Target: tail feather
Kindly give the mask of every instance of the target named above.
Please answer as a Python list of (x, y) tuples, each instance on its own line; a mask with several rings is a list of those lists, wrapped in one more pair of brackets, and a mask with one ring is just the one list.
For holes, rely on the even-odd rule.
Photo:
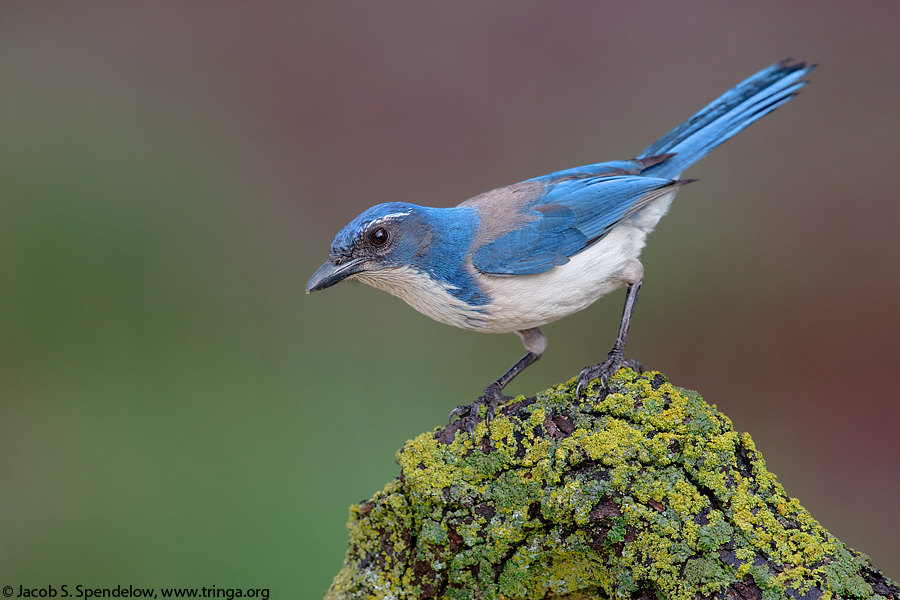
[(745, 80), (702, 109), (686, 121), (663, 136), (644, 150), (637, 158), (644, 159), (664, 154), (675, 154), (670, 158), (643, 170), (641, 174), (676, 179), (681, 172), (720, 144), (795, 96), (798, 90), (808, 82), (801, 79), (816, 66), (803, 63), (789, 64), (789, 59), (770, 66)]

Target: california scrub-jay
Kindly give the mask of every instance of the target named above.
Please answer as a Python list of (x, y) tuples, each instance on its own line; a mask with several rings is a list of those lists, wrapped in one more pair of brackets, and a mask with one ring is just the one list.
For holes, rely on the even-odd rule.
[(324, 289), (346, 279), (354, 279), (393, 294), (432, 319), (461, 328), (488, 333), (517, 333), (528, 352), (469, 406), (458, 406), (450, 415), (464, 419), (470, 433), (477, 423), (479, 405), (487, 405), (486, 422), (492, 418), (507, 384), (542, 355), (548, 341), (539, 327), (581, 310), (624, 284), (627, 288), (624, 309), (616, 340), (605, 361), (580, 371), (576, 391), (578, 395), (596, 378), (603, 385), (623, 365), (627, 332), (643, 280), (643, 265), (637, 260), (647, 235), (667, 211), (679, 188), (692, 180), (678, 179), (683, 171), (718, 145), (790, 99), (807, 83), (802, 78), (816, 65), (777, 63), (746, 79), (655, 142), (633, 159), (599, 163), (564, 170), (486, 192), (451, 208), (430, 208), (403, 202), (390, 202), (370, 207), (341, 230), (332, 242), (329, 260), (308, 280), (307, 293)]

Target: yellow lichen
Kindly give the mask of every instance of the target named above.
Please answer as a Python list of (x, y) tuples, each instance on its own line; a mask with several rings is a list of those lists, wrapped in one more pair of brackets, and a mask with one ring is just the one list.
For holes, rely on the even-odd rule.
[(556, 386), (533, 399), (517, 398), (501, 410), (489, 426), (479, 422), (472, 437), (460, 431), (449, 443), (442, 443), (433, 431), (410, 440), (397, 456), (402, 475), (369, 500), (351, 508), (350, 545), (344, 567), (335, 579), (328, 598), (534, 598), (568, 594), (573, 598), (636, 596), (640, 590), (674, 600), (711, 596), (736, 583), (756, 586), (764, 598), (779, 598), (817, 588), (823, 599), (872, 597), (873, 589), (859, 574), (869, 568), (865, 558), (852, 554), (822, 528), (797, 501), (786, 496), (747, 434), (735, 433), (730, 420), (694, 394), (671, 385), (660, 374), (622, 370), (610, 381), (610, 394), (593, 385), (588, 402), (574, 399), (574, 380)]

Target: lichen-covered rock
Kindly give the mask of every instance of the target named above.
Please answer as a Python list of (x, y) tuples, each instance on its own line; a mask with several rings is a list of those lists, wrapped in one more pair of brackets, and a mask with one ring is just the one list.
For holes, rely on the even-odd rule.
[(351, 507), (350, 543), (345, 563), (325, 598), (451, 598), (455, 599), (630, 598), (693, 600), (697, 598), (776, 599), (900, 598), (900, 588), (871, 567), (867, 557), (851, 551), (827, 532), (777, 483), (748, 435), (735, 432), (729, 419), (692, 392), (671, 386), (660, 373), (637, 374), (623, 368), (604, 390), (592, 390), (588, 399), (574, 399), (574, 380), (529, 399), (520, 397), (503, 407), (489, 427), (480, 422), (473, 438), (454, 425), (418, 436), (397, 453), (402, 474), (367, 502)]

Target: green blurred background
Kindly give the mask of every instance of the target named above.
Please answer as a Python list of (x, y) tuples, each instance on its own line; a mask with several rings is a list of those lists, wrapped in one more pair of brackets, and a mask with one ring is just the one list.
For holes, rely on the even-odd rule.
[[(347, 509), (398, 474), (393, 455), (406, 439), (444, 422), (451, 407), (471, 400), (522, 353), (517, 337), (477, 335), (434, 323), (387, 295), (354, 283), (305, 297), (304, 286), (339, 228), (367, 206), (392, 199), (446, 207), (484, 190), (570, 166), (631, 156), (739, 80), (787, 56), (821, 63), (800, 97), (726, 144), (687, 173), (701, 181), (684, 189), (645, 250), (646, 281), (630, 339), (630, 354), (682, 386), (697, 389), (753, 437), (782, 484), (832, 532), (894, 578), (900, 577), (900, 410), (897, 373), (900, 356), (900, 249), (896, 146), (900, 129), (900, 4), (893, 2), (630, 3), (505, 1), (489, 2), (19, 2), (6, 0), (0, 11), (0, 585), (116, 585), (268, 587), (274, 598), (319, 598), (342, 565)], [(513, 393), (534, 393), (601, 359), (612, 342), (624, 297), (621, 292), (547, 329), (549, 353), (510, 387)]]

